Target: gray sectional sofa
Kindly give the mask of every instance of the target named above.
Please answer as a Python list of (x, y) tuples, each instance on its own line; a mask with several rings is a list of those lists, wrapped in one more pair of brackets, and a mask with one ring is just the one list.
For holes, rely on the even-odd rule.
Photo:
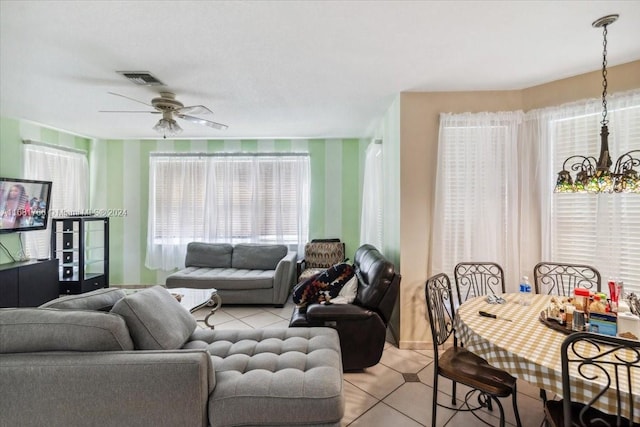
[(165, 283), (167, 288), (185, 287), (190, 288), (216, 288), (224, 304), (271, 304), (280, 307), (285, 304), (295, 280), (297, 264), (296, 252), (288, 250), (285, 245), (247, 244), (205, 243), (193, 242), (188, 244), (184, 268), (168, 276)]
[(298, 328), (251, 330), (207, 330), (198, 328), (194, 318), (161, 285), (125, 296), (123, 291), (112, 288), (55, 300), (38, 308), (0, 309), (0, 426), (202, 426), (301, 425), (338, 426), (344, 411), (342, 368), (338, 334), (331, 328)]

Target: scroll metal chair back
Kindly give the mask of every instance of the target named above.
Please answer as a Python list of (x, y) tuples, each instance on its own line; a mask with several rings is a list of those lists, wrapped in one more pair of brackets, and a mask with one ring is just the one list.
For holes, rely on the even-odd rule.
[[(640, 392), (640, 341), (584, 332), (570, 334), (561, 345), (563, 396), (561, 401), (550, 400), (545, 403), (545, 419), (552, 427), (563, 426), (572, 426), (589, 427), (593, 426), (612, 427), (623, 427), (640, 426), (640, 401), (637, 396)], [(592, 390), (592, 394), (586, 404), (580, 385), (572, 383), (577, 376), (583, 382), (588, 382)], [(605, 395), (611, 403), (607, 406), (616, 408), (614, 413), (606, 413), (594, 407), (597, 402), (602, 400)]]
[(550, 295), (570, 296), (576, 287), (583, 288), (599, 292), (601, 291), (601, 277), (599, 271), (593, 267), (588, 265), (560, 263), (546, 262), (540, 262), (534, 268), (534, 280), (536, 293), (542, 293), (546, 288), (546, 293)]
[[(450, 280), (446, 274), (440, 273), (429, 278), (426, 283), (425, 292), (427, 310), (434, 347), (434, 369), (432, 415), (432, 427), (436, 426), (437, 406), (442, 406), (448, 409), (466, 411), (474, 411), (482, 407), (493, 409), (492, 401), (498, 406), (500, 413), (500, 426), (505, 426), (504, 410), (498, 397), (512, 396), (514, 410), (517, 426), (521, 426), (517, 405), (516, 379), (505, 371), (492, 367), (486, 360), (458, 345), (454, 327), (455, 311)], [(439, 375), (452, 381), (452, 395), (451, 406), (440, 405), (437, 401)], [(455, 408), (456, 402), (456, 386), (457, 382), (474, 389), (465, 396), (464, 403), (460, 408)], [(440, 354), (438, 349), (449, 340), (453, 334), (453, 345)], [(468, 402), (473, 394), (477, 394), (478, 407), (471, 407)]]
[(458, 297), (458, 301), (460, 305), (465, 301), (470, 298), (484, 295), (505, 293), (504, 273), (502, 268), (499, 264), (492, 262), (461, 262), (456, 265), (454, 269), (454, 275)]

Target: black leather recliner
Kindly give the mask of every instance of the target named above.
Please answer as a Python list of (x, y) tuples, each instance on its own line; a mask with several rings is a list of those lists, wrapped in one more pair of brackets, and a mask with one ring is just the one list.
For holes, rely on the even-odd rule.
[(333, 304), (329, 305), (315, 304), (300, 308), (294, 308), (289, 327), (328, 326), (338, 330), (342, 353), (343, 369), (347, 371), (360, 370), (377, 364), (381, 357), (385, 343), (386, 329), (397, 299), (401, 276), (395, 270), (394, 265), (383, 256), (374, 246), (366, 244), (357, 249), (354, 258), (354, 264), (359, 281), (357, 295), (353, 304)]

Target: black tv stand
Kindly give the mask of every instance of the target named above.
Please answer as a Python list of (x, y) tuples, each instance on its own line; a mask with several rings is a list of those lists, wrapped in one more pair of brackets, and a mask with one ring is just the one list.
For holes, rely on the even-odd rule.
[(58, 275), (58, 265), (57, 260), (46, 259), (45, 261), (35, 260), (20, 261), (4, 264), (0, 264), (0, 308), (9, 307), (36, 307), (59, 296)]

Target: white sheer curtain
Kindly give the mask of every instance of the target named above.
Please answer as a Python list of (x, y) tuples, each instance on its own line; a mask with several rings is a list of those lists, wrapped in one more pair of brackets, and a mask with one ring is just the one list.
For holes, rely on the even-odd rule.
[(384, 248), (383, 231), (383, 207), (382, 203), (383, 197), (383, 168), (382, 158), (383, 154), (382, 145), (379, 141), (374, 141), (366, 148), (365, 159), (363, 188), (360, 239), (360, 245), (368, 243), (373, 245), (381, 250)]
[(204, 229), (204, 210), (207, 169), (207, 158), (174, 156), (168, 157), (159, 157), (151, 156), (150, 160), (149, 193), (149, 207), (147, 241), (147, 250), (145, 264), (146, 268), (169, 270), (184, 265), (184, 258), (186, 251), (186, 247), (189, 242), (205, 240)]
[(77, 150), (71, 150), (45, 145), (31, 144), (24, 144), (24, 177), (28, 179), (52, 181), (49, 222), (46, 230), (29, 232), (24, 234), (26, 255), (33, 258), (41, 258), (48, 257), (50, 252), (51, 218), (65, 216), (65, 212), (82, 211), (88, 208), (89, 169), (86, 154)]
[(253, 156), (234, 156), (210, 157), (208, 167), (205, 237), (209, 241), (235, 243), (242, 242), (265, 243), (277, 243), (294, 245), (298, 253), (302, 253), (304, 244), (308, 240), (309, 196), (309, 157), (288, 155), (276, 156), (267, 155)]
[[(557, 194), (552, 192), (557, 174), (561, 169), (563, 161), (571, 155), (589, 155), (598, 158), (600, 147), (600, 124), (602, 108), (601, 99), (593, 99), (529, 112), (524, 126), (527, 143), (539, 145), (535, 150), (540, 159), (536, 182), (538, 186), (537, 202), (540, 218), (538, 237), (541, 243), (539, 260), (587, 264), (595, 266), (600, 272), (604, 284), (609, 277), (618, 277), (627, 283), (626, 290), (640, 291), (640, 196), (629, 194)], [(613, 162), (625, 152), (640, 149), (640, 90), (627, 93), (617, 94), (608, 97), (609, 147)]]
[(518, 167), (518, 131), (524, 113), (516, 112), (487, 113), (441, 114), (440, 124), (436, 186), (431, 246), (430, 271), (452, 274), (456, 263), (463, 261), (493, 261), (501, 264), (505, 272), (507, 289), (514, 290), (521, 274), (518, 263), (519, 244)]
[(146, 263), (147, 268), (169, 270), (183, 266), (187, 243), (194, 241), (221, 242), (237, 243), (241, 242), (286, 244), (302, 253), (304, 243), (308, 240), (310, 168), (308, 154), (297, 155), (292, 153), (247, 155), (231, 153), (218, 153), (214, 155), (171, 155), (150, 157), (149, 214)]
[[(602, 100), (592, 99), (529, 112), (527, 113), (441, 114), (438, 160), (430, 268), (433, 273), (443, 271), (451, 275), (454, 264), (462, 260), (497, 261), (504, 267), (508, 290), (514, 290), (519, 275), (531, 275), (535, 263), (543, 261), (589, 264), (599, 269), (604, 284), (610, 276), (623, 280), (627, 291), (640, 292), (640, 197), (632, 194), (554, 194), (555, 180), (564, 160), (573, 155), (599, 156)], [(609, 146), (613, 160), (630, 150), (640, 150), (640, 90), (608, 96), (609, 128)]]

